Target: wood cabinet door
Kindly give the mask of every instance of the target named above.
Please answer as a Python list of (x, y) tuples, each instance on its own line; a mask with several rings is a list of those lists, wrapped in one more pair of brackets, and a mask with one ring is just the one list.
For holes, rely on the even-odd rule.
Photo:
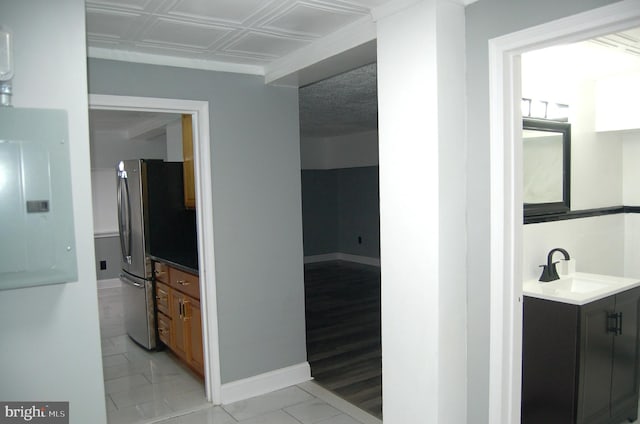
[(184, 200), (186, 209), (195, 209), (196, 205), (195, 186), (194, 164), (193, 143), (193, 139), (192, 116), (187, 114), (182, 115), (182, 132), (183, 154), (183, 162)]
[(168, 286), (160, 282), (156, 282), (156, 303), (158, 311), (161, 312), (167, 316), (171, 316), (171, 311), (169, 295), (170, 290)]
[(195, 299), (199, 299), (199, 277), (195, 275), (179, 270), (175, 268), (170, 268), (169, 274), (170, 276), (170, 286), (175, 289)]
[(174, 290), (170, 290), (170, 295), (172, 318), (171, 323), (172, 343), (170, 346), (176, 355), (184, 359), (186, 358), (185, 328), (184, 313), (184, 295)]
[(610, 296), (601, 300), (584, 305), (581, 310), (581, 321), (580, 336), (581, 340), (580, 353), (581, 357), (580, 361), (579, 398), (577, 419), (578, 423), (604, 422), (610, 415), (611, 369), (611, 364), (613, 352), (613, 333), (609, 331), (609, 315), (615, 311), (615, 296)]
[(193, 368), (203, 375), (204, 373), (203, 350), (201, 316), (200, 301), (190, 298), (186, 298), (186, 303), (188, 327), (188, 337), (187, 360)]
[(161, 341), (166, 345), (170, 347), (173, 343), (171, 329), (171, 319), (164, 314), (159, 312), (157, 321), (158, 327), (158, 334)]
[(154, 274), (156, 281), (159, 281), (168, 284), (169, 282), (169, 268), (167, 264), (160, 262), (154, 262)]
[[(639, 322), (640, 288), (636, 288), (616, 295), (616, 313), (620, 315), (619, 332), (613, 338), (614, 351), (611, 392), (612, 416), (617, 416), (629, 411), (637, 412), (638, 397), (639, 393), (638, 370), (640, 359), (640, 351), (638, 334), (640, 327)], [(632, 418), (636, 415), (628, 417), (623, 418)]]

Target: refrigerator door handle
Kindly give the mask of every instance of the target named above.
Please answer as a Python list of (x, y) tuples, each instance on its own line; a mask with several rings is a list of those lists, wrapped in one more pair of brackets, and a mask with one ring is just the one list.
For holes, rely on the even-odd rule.
[(137, 287), (144, 288), (144, 284), (142, 284), (132, 280), (133, 279), (128, 278), (121, 274), (120, 275), (120, 281), (131, 285)]
[(119, 172), (117, 197), (119, 216), (119, 226), (121, 249), (123, 256), (123, 260), (130, 265), (132, 261), (131, 252), (131, 214), (128, 181), (126, 171)]

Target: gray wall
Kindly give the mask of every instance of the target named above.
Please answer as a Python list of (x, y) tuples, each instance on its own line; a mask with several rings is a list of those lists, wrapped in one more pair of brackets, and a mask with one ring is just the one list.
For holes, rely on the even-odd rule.
[[(96, 272), (98, 281), (106, 279), (118, 278), (120, 271), (120, 241), (119, 237), (116, 236), (112, 237), (94, 237), (95, 251), (95, 260)], [(100, 261), (105, 260), (107, 267), (104, 271), (100, 269)]]
[[(374, 258), (380, 258), (379, 229), (379, 203), (378, 166), (322, 170), (302, 170), (303, 221), (304, 231), (304, 252), (305, 256), (338, 252)], [(358, 237), (363, 241), (358, 243)]]
[(13, 105), (20, 108), (45, 108), (66, 110), (68, 118), (73, 204), (73, 211), (78, 271), (77, 281), (61, 284), (0, 292), (0, 333), (3, 337), (0, 352), (0, 398), (4, 401), (70, 401), (70, 424), (106, 424), (106, 418), (95, 271), (92, 227), (87, 102), (85, 26), (85, 5), (83, 0), (52, 1), (48, 0), (0, 1), (1, 22), (14, 32), (15, 69)]
[(337, 173), (333, 170), (302, 170), (302, 207), (304, 250), (304, 256), (318, 255), (339, 252), (338, 202), (338, 192)]
[(562, 1), (546, 0), (481, 0), (466, 7), (466, 51), (467, 79), (467, 123), (468, 145), (467, 153), (468, 215), (468, 338), (468, 414), (470, 422), (486, 424), (488, 417), (489, 354), (489, 327), (490, 289), (489, 273), (490, 255), (489, 196), (490, 192), (489, 133), (489, 107), (488, 40), (539, 24), (616, 2), (608, 0), (566, 0)]
[(89, 93), (172, 98), (209, 101), (211, 152), (214, 225), (221, 370), (222, 383), (226, 383), (306, 361), (303, 277), (298, 100), (296, 88), (265, 86), (262, 77), (92, 59), (89, 63)]

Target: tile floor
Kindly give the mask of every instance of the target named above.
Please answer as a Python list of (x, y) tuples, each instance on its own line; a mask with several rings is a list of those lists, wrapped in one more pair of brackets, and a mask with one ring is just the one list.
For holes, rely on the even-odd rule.
[(117, 280), (108, 284), (101, 284), (99, 294), (100, 321), (108, 424), (160, 423), (165, 424), (226, 424), (231, 423), (254, 424), (380, 424), (381, 421), (365, 413), (311, 382), (305, 383), (232, 404), (215, 407), (206, 402), (203, 382), (174, 360), (169, 352), (149, 352), (132, 342), (126, 334), (121, 299), (121, 289)]

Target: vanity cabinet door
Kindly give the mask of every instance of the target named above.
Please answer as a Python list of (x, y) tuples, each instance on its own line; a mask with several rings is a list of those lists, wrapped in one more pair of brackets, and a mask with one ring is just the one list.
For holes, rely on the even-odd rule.
[(579, 397), (577, 419), (577, 423), (591, 423), (606, 422), (610, 414), (611, 372), (611, 367), (613, 351), (613, 333), (608, 330), (609, 315), (613, 313), (615, 308), (615, 296), (609, 297), (581, 306), (580, 338), (581, 342), (579, 389)]
[(640, 288), (635, 288), (616, 296), (616, 312), (621, 317), (617, 334), (613, 338), (613, 349), (614, 353), (612, 374), (611, 393), (611, 415), (622, 419), (635, 418), (636, 415), (628, 416), (630, 411), (634, 413), (637, 409), (639, 391), (638, 370), (640, 359), (639, 334), (640, 325), (639, 324)]

